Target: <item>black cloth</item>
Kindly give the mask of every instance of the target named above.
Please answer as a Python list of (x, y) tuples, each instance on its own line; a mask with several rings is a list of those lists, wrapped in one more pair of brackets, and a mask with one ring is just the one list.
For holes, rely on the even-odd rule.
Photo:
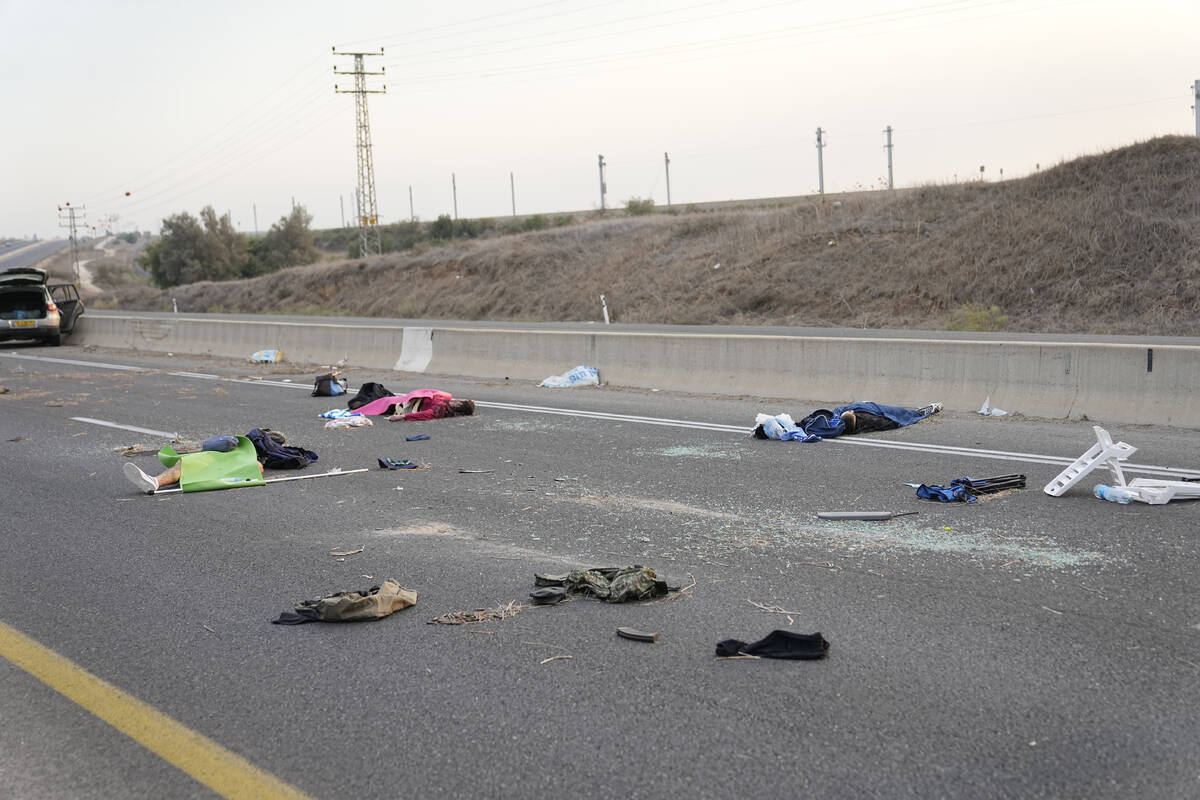
[(277, 469), (301, 469), (318, 459), (317, 453), (302, 448), (282, 445), (266, 431), (256, 428), (247, 433), (247, 437), (254, 445), (258, 455), (258, 459), (266, 468)]
[(864, 411), (855, 411), (855, 427), (853, 431), (847, 429), (846, 434), (858, 434), (895, 429), (900, 427), (899, 423), (885, 417)]
[(776, 629), (759, 641), (748, 644), (736, 639), (721, 640), (716, 646), (716, 655), (724, 657), (740, 655), (751, 655), (767, 658), (810, 660), (824, 658), (830, 646), (820, 632), (809, 634), (802, 634)]
[(354, 410), (369, 403), (382, 398), (396, 395), (381, 384), (373, 382), (367, 382), (362, 385), (356, 395), (347, 401), (347, 405), (350, 410)]

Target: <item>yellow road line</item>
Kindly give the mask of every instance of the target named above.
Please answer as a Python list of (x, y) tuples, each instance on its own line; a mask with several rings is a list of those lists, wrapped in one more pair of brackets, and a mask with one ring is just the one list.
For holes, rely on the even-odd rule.
[(201, 734), (186, 727), (147, 704), (84, 670), (73, 662), (0, 621), (0, 655), (181, 770), (223, 797), (251, 800), (274, 798), (311, 798), (306, 794), (264, 771)]

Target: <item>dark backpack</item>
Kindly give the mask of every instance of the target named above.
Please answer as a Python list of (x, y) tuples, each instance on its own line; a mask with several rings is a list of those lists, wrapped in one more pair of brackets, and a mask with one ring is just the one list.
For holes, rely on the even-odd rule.
[(344, 378), (339, 377), (337, 373), (331, 373), (322, 375), (316, 377), (312, 396), (336, 396), (346, 393), (348, 389), (348, 381)]
[(381, 384), (373, 382), (369, 382), (362, 384), (357, 395), (349, 400), (348, 399), (347, 405), (350, 410), (354, 410), (375, 400), (387, 397), (394, 396), (393, 393)]

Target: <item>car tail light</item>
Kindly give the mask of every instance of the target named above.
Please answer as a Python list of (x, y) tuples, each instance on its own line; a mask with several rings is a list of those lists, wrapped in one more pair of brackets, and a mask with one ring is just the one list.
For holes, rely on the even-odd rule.
[(47, 303), (47, 313), (58, 313), (58, 308), (55, 302), (51, 301)]

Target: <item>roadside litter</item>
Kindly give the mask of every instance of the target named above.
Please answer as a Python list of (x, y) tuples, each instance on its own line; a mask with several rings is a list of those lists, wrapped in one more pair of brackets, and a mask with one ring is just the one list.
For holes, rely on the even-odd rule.
[(657, 643), (659, 637), (659, 633), (650, 633), (627, 627), (619, 627), (616, 632), (619, 637), (641, 642), (653, 643)]
[(876, 521), (889, 520), (896, 517), (919, 514), (917, 511), (896, 512), (876, 511), (857, 512), (853, 511), (836, 511), (832, 512), (817, 512), (818, 518), (830, 520), (851, 520)]
[(450, 612), (429, 620), (426, 624), (465, 625), (505, 619), (515, 616), (522, 611), (535, 607), (531, 605), (523, 605), (514, 600), (504, 605), (491, 608), (478, 608), (471, 611), (460, 611)]
[(427, 434), (416, 434), (418, 435), (406, 436), (404, 440), (409, 442), (427, 440), (431, 437)]
[(1004, 416), (1008, 414), (1008, 412), (1002, 409), (993, 407), (990, 404), (990, 395), (986, 397), (984, 402), (978, 413), (987, 416)]
[(1125, 504), (1132, 500), (1153, 505), (1165, 504), (1176, 499), (1200, 499), (1200, 475), (1177, 481), (1139, 478), (1126, 482), (1121, 463), (1137, 452), (1137, 448), (1123, 442), (1113, 442), (1107, 431), (1099, 426), (1092, 426), (1097, 442), (1044, 487), (1044, 493), (1053, 496), (1060, 496), (1098, 467), (1107, 466), (1111, 477), (1110, 485), (1099, 484), (1093, 490), (1093, 494), (1099, 498)]
[(415, 463), (407, 459), (379, 458), (378, 461), (381, 468), (392, 470), (406, 469), (413, 470), (420, 470), (429, 469), (429, 465), (423, 465)]
[(373, 424), (370, 418), (360, 415), (351, 415), (338, 418), (332, 419), (325, 423), (324, 427), (327, 429), (342, 429), (372, 426)]
[(333, 372), (327, 374), (316, 376), (314, 383), (314, 388), (311, 396), (338, 396), (346, 393), (348, 389), (348, 381), (340, 376), (339, 372)]
[(252, 362), (267, 363), (276, 363), (282, 361), (282, 354), (280, 350), (276, 349), (263, 349), (252, 354), (250, 359)]
[(716, 656), (725, 658), (741, 656), (799, 660), (812, 660), (824, 658), (827, 654), (830, 645), (820, 632), (809, 634), (803, 634), (777, 629), (758, 641), (751, 643), (729, 638), (716, 644)]
[(296, 625), (311, 622), (346, 622), (375, 620), (412, 606), (417, 603), (417, 591), (401, 587), (394, 579), (387, 579), (382, 584), (363, 591), (341, 591), (313, 600), (305, 600), (295, 606), (295, 610), (282, 612), (272, 623), (283, 625)]
[(1013, 474), (980, 479), (960, 478), (952, 480), (948, 486), (920, 484), (916, 492), (918, 498), (943, 502), (974, 502), (977, 496), (997, 493), (1003, 490), (1025, 488), (1026, 475), (1021, 474)]
[(363, 416), (361, 413), (347, 409), (334, 408), (319, 414), (317, 417), (329, 419), (337, 419), (354, 416)]
[(598, 369), (594, 367), (580, 365), (561, 375), (548, 377), (541, 382), (538, 386), (549, 388), (567, 388), (579, 386), (599, 386)]
[(610, 603), (617, 603), (641, 600), (668, 595), (672, 591), (678, 591), (678, 587), (671, 587), (651, 568), (635, 565), (623, 567), (601, 567), (572, 571), (564, 575), (535, 574), (535, 584), (539, 587), (561, 587), (567, 595), (593, 596)]

